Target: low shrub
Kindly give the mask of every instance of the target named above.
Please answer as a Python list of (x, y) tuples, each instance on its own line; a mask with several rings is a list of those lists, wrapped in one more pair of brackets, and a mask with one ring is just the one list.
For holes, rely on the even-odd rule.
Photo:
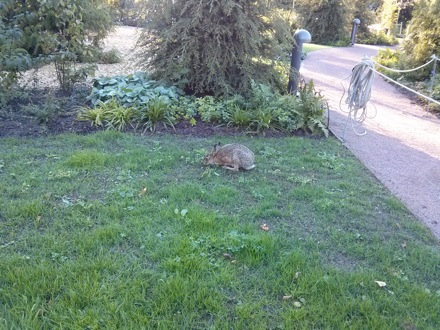
[[(146, 130), (155, 131), (159, 123), (174, 128), (174, 124), (180, 120), (185, 120), (195, 125), (198, 120), (211, 123), (241, 128), (250, 133), (261, 133), (268, 129), (290, 133), (301, 130), (311, 134), (329, 134), (324, 121), (324, 112), (326, 108), (326, 104), (322, 97), (315, 93), (313, 81), (299, 88), (299, 96), (287, 95), (282, 95), (269, 86), (252, 82), (251, 90), (248, 96), (234, 95), (230, 97), (220, 97), (206, 96), (198, 98), (184, 95), (182, 91), (174, 86), (164, 86), (160, 82), (150, 79), (148, 75), (139, 72), (134, 75), (95, 79), (94, 86), (89, 98), (95, 108), (88, 111), (84, 109), (78, 117), (83, 120), (90, 120), (93, 125), (100, 126), (105, 125), (109, 128), (115, 128), (119, 130), (125, 127), (128, 119), (132, 120), (132, 126)], [(102, 111), (108, 102), (112, 106), (117, 102), (117, 111)], [(121, 108), (132, 108), (129, 118), (125, 115)], [(120, 119), (110, 119), (116, 115)], [(124, 124), (120, 125), (122, 117)]]
[(387, 45), (389, 46), (398, 44), (398, 42), (397, 38), (393, 35), (388, 35), (385, 33), (381, 31), (377, 32), (373, 32), (366, 34), (362, 35), (362, 34), (357, 38), (357, 42), (362, 44), (375, 45)]
[(78, 120), (89, 121), (92, 126), (104, 126), (109, 129), (120, 131), (124, 130), (128, 124), (130, 124), (134, 116), (134, 111), (132, 107), (123, 107), (119, 102), (114, 99), (112, 99), (107, 102), (100, 101), (94, 108), (83, 108), (77, 116)]
[(149, 130), (152, 132), (156, 131), (157, 125), (162, 122), (165, 127), (170, 126), (174, 128), (174, 124), (176, 120), (175, 116), (173, 114), (172, 110), (164, 100), (159, 97), (155, 97), (157, 98), (151, 100), (146, 104), (142, 106), (135, 107), (135, 115), (134, 115), (137, 127), (141, 126), (144, 128), (143, 131)]
[(122, 61), (120, 52), (116, 49), (112, 49), (108, 51), (105, 51), (99, 48), (93, 48), (83, 54), (80, 54), (77, 59), (79, 61), (77, 62), (86, 63), (112, 64), (121, 63)]

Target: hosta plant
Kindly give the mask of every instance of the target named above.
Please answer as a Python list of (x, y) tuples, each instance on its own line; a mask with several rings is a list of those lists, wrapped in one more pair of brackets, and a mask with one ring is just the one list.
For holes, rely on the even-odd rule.
[(111, 99), (117, 99), (120, 104), (124, 106), (143, 105), (158, 97), (161, 97), (162, 101), (169, 104), (177, 102), (180, 96), (184, 93), (175, 86), (166, 87), (159, 82), (150, 78), (148, 74), (142, 72), (138, 72), (133, 74), (125, 76), (105, 77), (98, 78), (94, 80), (92, 91), (88, 98), (93, 105), (96, 105), (100, 101), (105, 102)]

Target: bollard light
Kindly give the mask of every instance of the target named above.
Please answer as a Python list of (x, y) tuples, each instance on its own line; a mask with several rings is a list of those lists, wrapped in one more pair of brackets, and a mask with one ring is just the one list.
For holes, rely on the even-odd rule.
[(302, 49), (303, 43), (311, 43), (311, 35), (308, 31), (303, 29), (300, 29), (295, 32), (294, 37), (296, 44), (292, 47), (291, 64), (288, 86), (288, 93), (292, 94), (296, 93), (298, 87), (298, 83), (299, 73), (302, 57)]
[(352, 23), (352, 27), (351, 38), (350, 46), (353, 46), (355, 44), (356, 40), (356, 35), (357, 29), (360, 23), (361, 23), (360, 19), (356, 18), (355, 18)]

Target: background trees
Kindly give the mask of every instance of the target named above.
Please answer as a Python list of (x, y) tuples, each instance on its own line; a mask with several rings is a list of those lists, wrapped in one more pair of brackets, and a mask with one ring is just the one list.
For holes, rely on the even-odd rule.
[(400, 34), (401, 31), (396, 29), (396, 24), (402, 23), (402, 30), (407, 28), (407, 23), (411, 20), (412, 16), (412, 12), (415, 4), (415, 0), (384, 0), (382, 5), (379, 11), (379, 16), (382, 26), (387, 30), (388, 34)]
[[(405, 36), (399, 49), (395, 52), (386, 52), (381, 54), (381, 58), (384, 62), (393, 63), (395, 67), (408, 69), (417, 67), (429, 61), (432, 55), (440, 55), (440, 0), (420, 0), (403, 3), (407, 10), (400, 13), (402, 23), (410, 14), (411, 18), (407, 25)], [(402, 75), (402, 79), (411, 80), (426, 80), (430, 78), (432, 66), (427, 66), (424, 69)], [(398, 8), (394, 13), (398, 14)]]
[(340, 1), (332, 0), (314, 0), (310, 1), (304, 0), (295, 1), (296, 25), (306, 29), (312, 34), (312, 39), (314, 43), (348, 45), (352, 26), (352, 21), (356, 18), (361, 19), (361, 24), (358, 29), (358, 34), (367, 37), (370, 33), (368, 26), (375, 23), (377, 18), (376, 13), (377, 9), (381, 6), (381, 1), (374, 2), (370, 0)]
[(411, 64), (411, 68), (424, 63), (434, 54), (440, 57), (440, 0), (420, 0), (417, 4), (413, 13), (413, 17), (409, 29), (408, 38), (406, 38), (403, 44), (402, 49), (405, 61)]
[[(407, 62), (421, 63), (434, 53), (439, 54), (439, 0), (357, 0), (353, 1), (319, 0), (281, 0), (273, 1), (227, 0), (223, 1), (207, 0), (203, 1), (191, 0), (145, 0), (143, 13), (135, 10), (136, 24), (146, 24), (146, 29), (139, 41), (141, 60), (144, 67), (165, 81), (179, 85), (191, 93), (225, 95), (233, 93), (247, 93), (252, 80), (281, 88), (285, 88), (283, 79), (289, 75), (286, 71), (280, 76), (280, 57), (285, 59), (293, 44), (292, 36), (296, 28), (305, 28), (311, 32), (313, 43), (348, 45), (353, 18), (361, 18), (361, 23), (358, 32), (358, 41), (365, 42), (373, 41), (368, 25), (379, 22), (392, 33), (397, 22), (408, 23), (409, 39), (404, 41), (401, 56)], [(72, 64), (78, 61), (94, 61), (99, 51), (99, 42), (105, 37), (112, 27), (111, 7), (117, 14), (116, 20), (132, 15), (134, 10), (141, 2), (133, 0), (63, 0), (0, 0), (0, 80), (2, 88), (11, 84), (20, 70), (24, 70), (43, 60), (55, 63), (62, 88), (70, 88), (69, 78), (74, 82), (78, 75), (87, 73), (72, 71)]]
[(334, 42), (342, 38), (346, 37), (346, 33), (349, 22), (349, 10), (347, 5), (347, 1), (331, 0), (324, 1), (320, 0), (314, 0), (310, 1), (304, 0), (295, 2), (295, 8), (297, 12), (297, 21), (298, 25), (306, 29), (311, 33), (313, 42), (318, 43), (327, 43)]
[(68, 90), (75, 81), (85, 74), (84, 70), (73, 70), (72, 64), (79, 60), (85, 61), (92, 60), (99, 46), (99, 42), (105, 37), (112, 27), (112, 22), (109, 9), (105, 0), (66, 0), (62, 1), (52, 0), (5, 0), (0, 2), (1, 14), (0, 37), (0, 72), (7, 72), (7, 76), (3, 73), (0, 78), (1, 88), (5, 88), (13, 82), (17, 72), (42, 62), (51, 62), (55, 63), (58, 78), (62, 89)]

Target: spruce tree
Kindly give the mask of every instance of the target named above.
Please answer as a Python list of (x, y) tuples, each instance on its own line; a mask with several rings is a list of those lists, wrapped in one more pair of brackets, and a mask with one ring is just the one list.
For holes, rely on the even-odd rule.
[(138, 41), (140, 64), (158, 78), (170, 83), (177, 84), (189, 93), (221, 95), (238, 94), (246, 94), (250, 87), (251, 81), (280, 86), (280, 75), (274, 68), (274, 60), (293, 44), (288, 24), (275, 15), (274, 1), (250, 0), (147, 0), (145, 8), (148, 22)]

